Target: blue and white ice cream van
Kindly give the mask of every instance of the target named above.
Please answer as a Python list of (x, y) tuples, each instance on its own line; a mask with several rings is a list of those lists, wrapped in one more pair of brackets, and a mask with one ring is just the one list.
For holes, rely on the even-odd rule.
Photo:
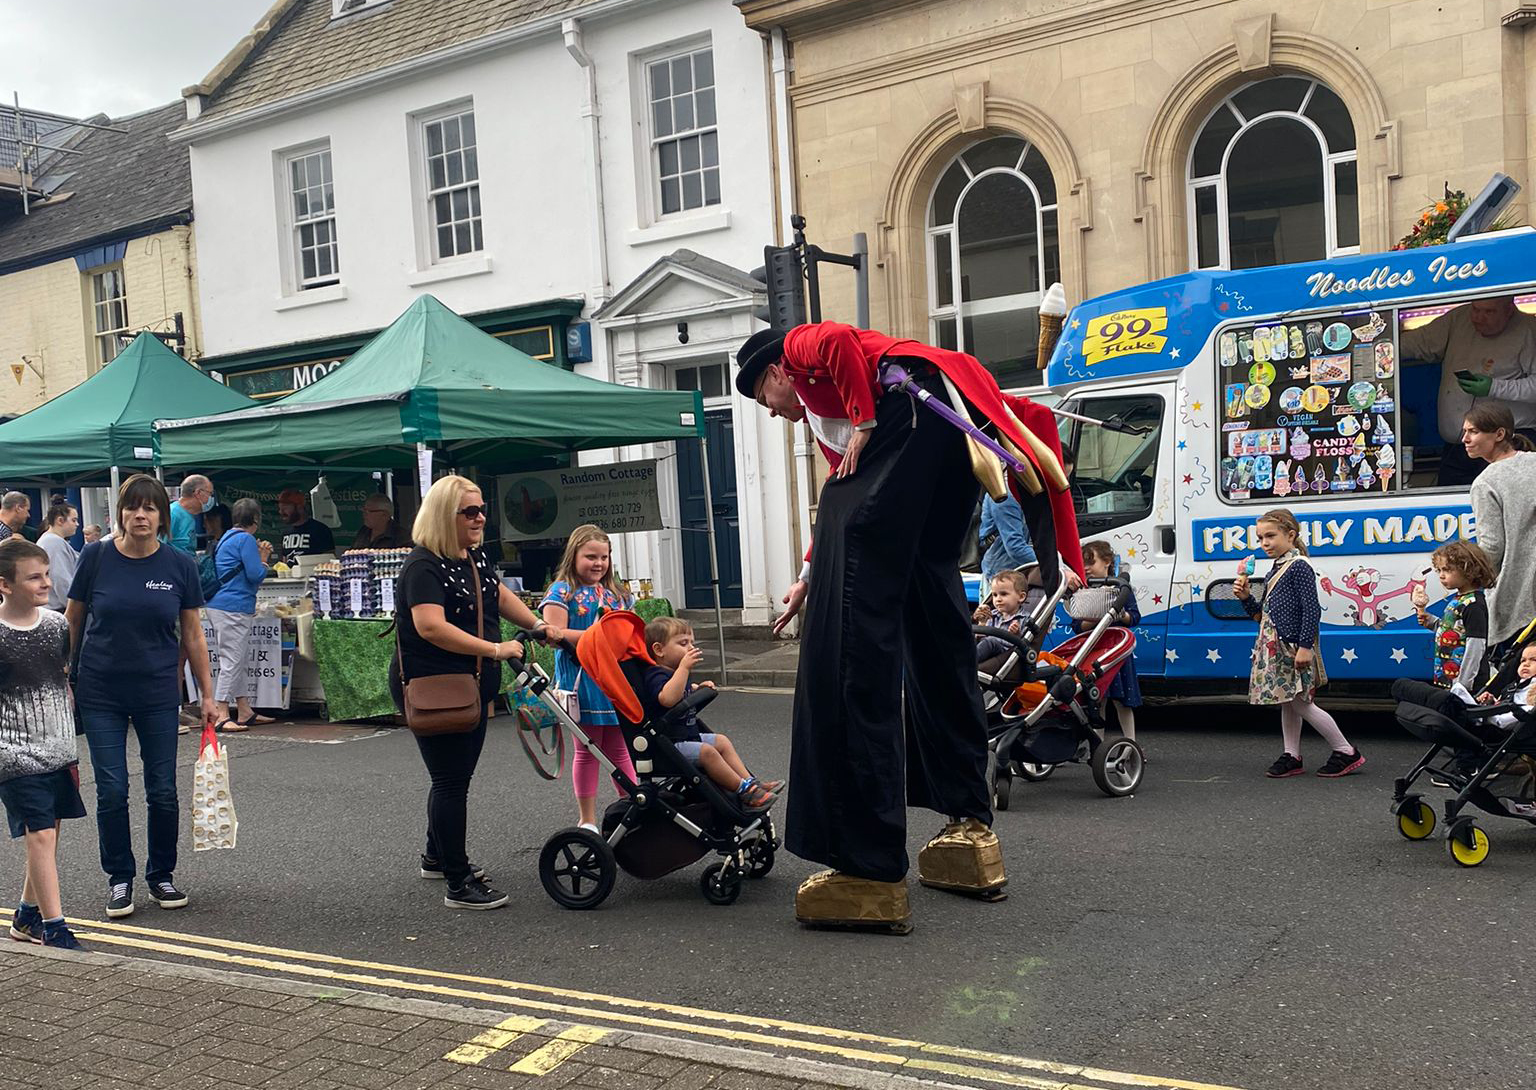
[(1323, 655), (1330, 678), (1353, 682), (1431, 676), (1431, 633), (1416, 622), (1411, 593), (1423, 585), (1437, 613), (1445, 594), (1431, 568), (1430, 553), (1445, 542), (1476, 537), (1467, 489), (1436, 487), (1443, 441), (1435, 418), (1443, 365), (1403, 359), (1417, 329), (1474, 299), (1536, 293), (1536, 232), (1527, 229), (1445, 246), (1235, 272), (1198, 271), (1087, 300), (1072, 310), (1049, 364), (1048, 381), (1064, 408), (1112, 427), (1062, 420), (1063, 445), (1076, 452), (1075, 488), (1082, 539), (1109, 539), (1133, 581), (1141, 616), (1135, 661), (1142, 677), (1246, 680), (1256, 630), (1231, 595), (1230, 583), (1244, 559), (1257, 556), (1260, 576), (1269, 569), (1255, 538), (1254, 519), (1267, 509), (1284, 506), (1294, 511), (1320, 579)]

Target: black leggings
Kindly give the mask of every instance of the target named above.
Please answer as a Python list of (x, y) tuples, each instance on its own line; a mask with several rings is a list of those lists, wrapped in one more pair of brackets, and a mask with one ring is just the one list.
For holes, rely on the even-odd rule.
[(432, 735), (417, 735), (416, 740), (431, 780), (427, 803), (426, 855), (440, 862), (445, 878), (454, 886), (461, 885), (470, 872), (466, 843), (467, 833), (467, 802), (469, 787), (485, 741), (487, 726), (482, 705), (482, 714), (477, 726), (469, 732)]
[[(427, 803), (426, 855), (439, 863), (446, 879), (453, 886), (460, 886), (470, 873), (467, 851), (467, 803), (469, 787), (483, 747), (487, 731), (486, 706), (495, 696), (494, 684), (481, 685), (481, 715), (475, 728), (467, 732), (414, 736), (431, 781)], [(398, 707), (404, 708), (398, 674), (392, 663), (389, 680), (391, 693)]]

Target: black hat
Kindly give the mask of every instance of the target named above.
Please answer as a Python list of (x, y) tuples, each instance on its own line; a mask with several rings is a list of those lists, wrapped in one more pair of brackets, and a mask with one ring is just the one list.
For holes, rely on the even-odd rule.
[(743, 345), (736, 355), (737, 366), (736, 387), (741, 394), (750, 399), (755, 397), (757, 381), (766, 369), (781, 360), (785, 333), (770, 329), (765, 329), (753, 334)]

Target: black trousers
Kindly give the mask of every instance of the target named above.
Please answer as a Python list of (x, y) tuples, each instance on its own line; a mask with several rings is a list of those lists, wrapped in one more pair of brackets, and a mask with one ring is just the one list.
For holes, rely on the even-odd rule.
[[(947, 816), (992, 820), (985, 777), (986, 739), (971, 629), (958, 563), (979, 494), (962, 434), (903, 394), (886, 393), (877, 404), (876, 426), (851, 478), (829, 481), (821, 494), (795, 694), (786, 840), (790, 852), (854, 876), (883, 881), (901, 880), (908, 870), (906, 806), (923, 807)], [(933, 377), (922, 384), (942, 397), (941, 384)]]
[[(426, 856), (438, 861), (449, 884), (458, 887), (470, 875), (470, 868), (467, 852), (467, 803), (469, 787), (484, 745), (487, 729), (486, 707), (495, 697), (495, 679), (500, 677), (499, 663), (489, 663), (482, 677), (480, 719), (475, 728), (467, 732), (432, 735), (416, 735), (415, 739), (430, 778), (427, 806)], [(392, 662), (389, 680), (391, 692), (397, 707), (403, 708), (403, 697), (396, 665)]]

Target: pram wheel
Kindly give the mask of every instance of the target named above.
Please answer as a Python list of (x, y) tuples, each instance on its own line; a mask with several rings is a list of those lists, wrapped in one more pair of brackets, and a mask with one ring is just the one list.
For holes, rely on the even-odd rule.
[(1039, 782), (1048, 778), (1057, 766), (1053, 764), (1045, 764), (1030, 762), (1012, 762), (1012, 769), (1021, 777), (1029, 782)]
[(999, 760), (995, 749), (989, 748), (987, 756), (985, 775), (992, 803), (997, 810), (1006, 811), (1009, 807), (1009, 800), (1011, 792), (1011, 777), (1006, 763)]
[(1094, 750), (1090, 762), (1093, 777), (1100, 790), (1112, 797), (1124, 797), (1132, 794), (1138, 787), (1144, 771), (1144, 757), (1138, 745), (1130, 740), (1121, 738), (1111, 742), (1103, 742)]
[(545, 890), (556, 903), (567, 909), (582, 910), (594, 908), (603, 902), (613, 889), (617, 874), (617, 863), (610, 845), (599, 836), (587, 830), (573, 827), (562, 830), (551, 836), (542, 849), (539, 862), (540, 877)]
[(1434, 809), (1417, 796), (1403, 799), (1395, 808), (1398, 830), (1403, 837), (1412, 841), (1424, 840), (1431, 835), (1436, 823)]
[(1488, 856), (1490, 847), (1487, 835), (1469, 817), (1459, 820), (1453, 824), (1447, 834), (1447, 849), (1453, 860), (1459, 865), (1466, 867), (1474, 867), (1482, 863)]
[(773, 868), (775, 860), (775, 849), (771, 838), (766, 836), (753, 841), (747, 850), (747, 865), (746, 878), (759, 879), (769, 874)]
[(718, 905), (730, 905), (738, 899), (742, 886), (742, 874), (734, 865), (727, 862), (718, 862), (709, 867), (701, 874), (700, 885), (703, 895), (710, 903)]

